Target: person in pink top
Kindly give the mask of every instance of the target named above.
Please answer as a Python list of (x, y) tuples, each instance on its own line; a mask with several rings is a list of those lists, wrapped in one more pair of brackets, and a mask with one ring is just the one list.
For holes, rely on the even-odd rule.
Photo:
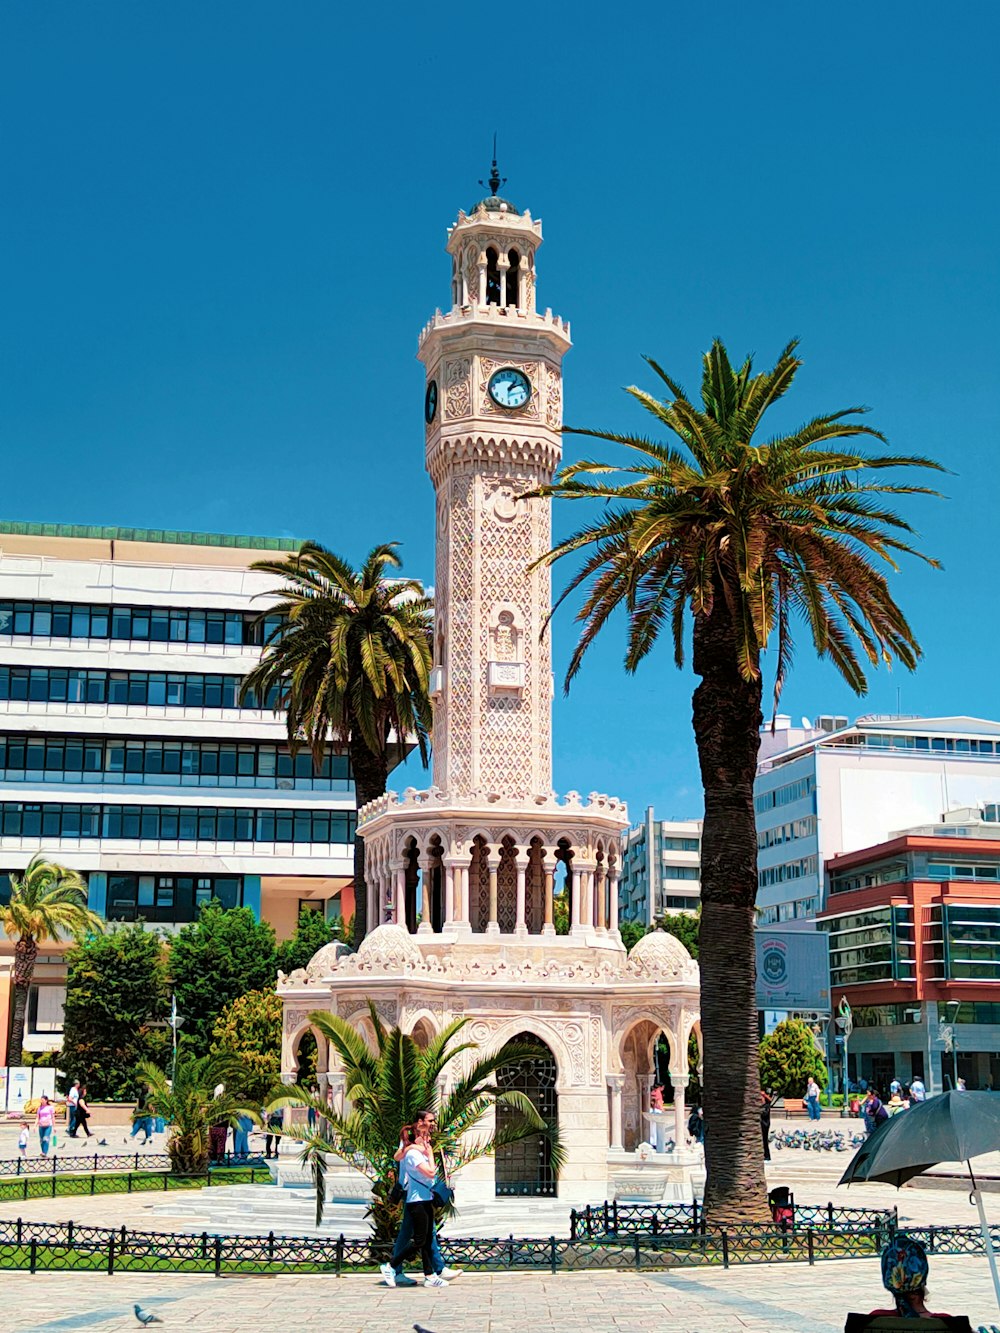
[(47, 1096), (42, 1095), (36, 1115), (36, 1120), (39, 1136), (41, 1152), (44, 1157), (48, 1155), (54, 1124), (54, 1108)]

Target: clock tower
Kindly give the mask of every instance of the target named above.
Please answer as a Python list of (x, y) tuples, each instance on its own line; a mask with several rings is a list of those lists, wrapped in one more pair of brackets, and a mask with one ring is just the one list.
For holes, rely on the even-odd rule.
[(561, 361), (570, 344), (568, 323), (536, 308), (536, 256), (542, 241), (541, 224), (496, 193), (501, 183), (494, 166), (490, 194), (451, 226), (447, 247), (451, 260), (451, 310), (437, 313), (421, 334), (418, 354), (426, 369), (425, 418), (427, 468), (436, 491), (437, 538), (435, 592), (433, 784), (453, 798), (529, 800), (551, 796), (551, 719), (552, 679), (549, 640), (542, 632), (551, 601), (549, 569), (530, 566), (550, 549), (549, 503), (520, 497), (552, 479), (561, 455), (562, 394)]

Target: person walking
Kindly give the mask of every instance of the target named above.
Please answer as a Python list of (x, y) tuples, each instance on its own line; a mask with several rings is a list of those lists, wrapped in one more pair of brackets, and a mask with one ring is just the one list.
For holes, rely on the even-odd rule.
[(821, 1119), (820, 1098), (820, 1087), (811, 1075), (808, 1080), (805, 1096), (805, 1101), (809, 1119), (817, 1121)]
[[(405, 1257), (413, 1241), (412, 1222), (405, 1209), (389, 1263), (379, 1266), (387, 1286), (410, 1285), (412, 1280), (405, 1277), (402, 1271)], [(403, 1188), (403, 1170), (402, 1161), (410, 1144), (415, 1141), (418, 1129), (426, 1124), (431, 1137), (436, 1130), (437, 1122), (435, 1112), (422, 1112), (408, 1134), (405, 1126), (394, 1159), (399, 1165), (399, 1183)], [(463, 1270), (447, 1268), (440, 1246), (435, 1225), (432, 1231), (431, 1246), (435, 1273), (449, 1283), (460, 1276)], [(442, 1158), (442, 1169), (436, 1178), (446, 1184)]]
[(237, 1124), (233, 1132), (233, 1156), (238, 1157), (248, 1158), (250, 1154), (250, 1141), (249, 1137), (253, 1122), (251, 1116), (242, 1115), (237, 1118)]
[(917, 1102), (922, 1102), (926, 1100), (926, 1088), (921, 1078), (918, 1076), (911, 1081), (910, 1088), (910, 1093), (912, 1101)]
[(762, 1089), (760, 1095), (761, 1103), (760, 1118), (763, 1147), (764, 1161), (771, 1161), (769, 1142), (772, 1103), (768, 1092)]
[(18, 1150), (20, 1158), (25, 1158), (27, 1154), (27, 1150), (29, 1139), (29, 1127), (27, 1122), (22, 1122), (18, 1139)]
[(38, 1130), (41, 1154), (47, 1158), (52, 1138), (54, 1126), (54, 1108), (46, 1095), (42, 1094), (36, 1114), (36, 1124)]
[[(448, 1286), (448, 1281), (435, 1272), (433, 1246), (434, 1229), (433, 1184), (438, 1171), (431, 1144), (428, 1118), (425, 1112), (414, 1127), (414, 1140), (406, 1149), (401, 1161), (400, 1182), (405, 1192), (404, 1221), (408, 1221), (412, 1230), (412, 1240), (400, 1258), (402, 1263), (419, 1250), (424, 1276), (424, 1286), (437, 1288)], [(395, 1286), (395, 1273), (389, 1264), (379, 1267), (387, 1286)]]
[(871, 1087), (868, 1091), (862, 1110), (866, 1129), (866, 1134), (870, 1136), (883, 1123), (888, 1119), (888, 1113), (878, 1096), (875, 1088)]
[(266, 1128), (265, 1141), (265, 1159), (278, 1158), (281, 1133), (283, 1125), (283, 1113), (279, 1110), (262, 1113), (262, 1121)]
[(77, 1108), (80, 1092), (80, 1080), (76, 1079), (67, 1093), (67, 1114), (68, 1118), (67, 1131), (67, 1137), (75, 1138), (77, 1134)]
[(90, 1116), (90, 1110), (86, 1099), (87, 1093), (86, 1087), (81, 1087), (77, 1103), (77, 1127), (83, 1129), (85, 1137), (89, 1139), (92, 1135), (89, 1129), (88, 1123)]

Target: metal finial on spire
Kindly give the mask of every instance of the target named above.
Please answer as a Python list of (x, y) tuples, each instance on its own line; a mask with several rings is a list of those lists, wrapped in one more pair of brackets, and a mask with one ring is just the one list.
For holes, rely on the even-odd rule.
[(495, 131), (493, 138), (493, 154), (491, 170), (488, 181), (480, 179), (479, 184), (485, 188), (488, 186), (493, 197), (497, 196), (499, 189), (507, 183), (507, 178), (501, 178), (498, 171), (496, 151), (497, 135)]

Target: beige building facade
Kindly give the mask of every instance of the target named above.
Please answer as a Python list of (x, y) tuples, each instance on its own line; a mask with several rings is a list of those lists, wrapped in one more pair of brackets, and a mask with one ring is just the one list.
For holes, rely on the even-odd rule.
[[(424, 410), (426, 463), (436, 497), (433, 775), (429, 789), (390, 793), (359, 811), (359, 829), (365, 840), (369, 933), (356, 955), (330, 945), (304, 971), (278, 982), (285, 1005), (283, 1071), (291, 1081), (310, 1011), (323, 1008), (345, 1016), (369, 1035), (368, 998), (383, 1018), (426, 1041), (457, 1015), (469, 1018), (467, 1037), (489, 1051), (529, 1033), (548, 1054), (503, 1075), (561, 1127), (568, 1161), (558, 1180), (547, 1166), (544, 1141), (468, 1167), (462, 1196), (553, 1195), (578, 1203), (605, 1198), (650, 1132), (648, 1112), (657, 1039), (666, 1035), (675, 1100), (669, 1135), (683, 1145), (688, 1037), (698, 1024), (698, 968), (673, 936), (650, 935), (626, 957), (618, 927), (618, 883), (627, 813), (623, 802), (598, 792), (557, 794), (552, 790), (552, 668), (549, 636), (543, 632), (551, 603), (549, 571), (535, 562), (550, 549), (550, 503), (525, 496), (551, 480), (561, 458), (562, 360), (570, 345), (569, 325), (535, 302), (541, 224), (493, 192), (448, 231), (452, 304), (422, 331), (418, 354), (427, 372)], [(320, 1078), (342, 1099), (342, 1079), (320, 1043)], [(558, 911), (568, 915), (568, 934), (556, 933)]]

